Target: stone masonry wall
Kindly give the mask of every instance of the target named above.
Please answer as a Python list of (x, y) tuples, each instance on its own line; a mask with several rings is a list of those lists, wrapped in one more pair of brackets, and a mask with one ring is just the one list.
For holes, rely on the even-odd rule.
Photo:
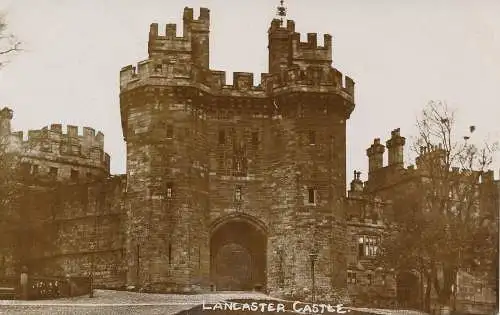
[(119, 287), (124, 285), (123, 246), (123, 223), (124, 177), (117, 176), (94, 183), (66, 185), (57, 187), (39, 187), (23, 198), (20, 222), (19, 233), (28, 233), (24, 235), (19, 246), (26, 249), (19, 256), (29, 267), (30, 271), (44, 276), (87, 276), (92, 272), (95, 278), (95, 284), (99, 286), (112, 287)]

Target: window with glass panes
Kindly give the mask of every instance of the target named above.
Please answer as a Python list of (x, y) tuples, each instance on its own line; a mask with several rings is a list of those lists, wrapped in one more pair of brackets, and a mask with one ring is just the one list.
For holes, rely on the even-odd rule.
[(360, 235), (358, 238), (358, 253), (359, 257), (369, 257), (376, 256), (378, 251), (379, 241), (379, 237), (375, 236), (367, 235)]

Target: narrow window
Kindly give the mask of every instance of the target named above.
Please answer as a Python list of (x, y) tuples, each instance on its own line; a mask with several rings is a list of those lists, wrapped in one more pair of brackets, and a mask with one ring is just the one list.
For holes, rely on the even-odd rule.
[(78, 180), (79, 173), (78, 170), (71, 169), (73, 170), (71, 170), (70, 179), (74, 181)]
[(309, 144), (311, 145), (315, 145), (316, 143), (316, 136), (315, 131), (309, 131)]
[(173, 245), (169, 244), (168, 249), (168, 264), (171, 265), (172, 259), (172, 246)]
[(172, 139), (173, 137), (173, 126), (169, 124), (169, 125), (166, 126), (166, 135), (167, 139)]
[(259, 136), (258, 132), (252, 132), (252, 144), (253, 146), (257, 146), (259, 142)]
[(370, 274), (367, 275), (368, 284), (371, 285), (373, 284), (372, 275)]
[(360, 236), (358, 240), (358, 255), (359, 257), (363, 257), (364, 255), (364, 237), (362, 236)]
[(225, 136), (225, 131), (223, 130), (219, 130), (219, 135), (218, 140), (219, 144), (225, 144), (226, 137)]
[(201, 268), (201, 249), (198, 245), (198, 270), (202, 269)]
[(314, 188), (309, 188), (308, 191), (308, 203), (311, 204), (315, 204), (315, 201), (316, 197), (315, 199), (316, 192)]
[(237, 201), (241, 201), (242, 199), (242, 189), (241, 187), (237, 187), (235, 191), (235, 200)]
[(173, 187), (172, 183), (167, 183), (166, 188), (166, 196), (168, 199), (172, 198), (173, 192)]

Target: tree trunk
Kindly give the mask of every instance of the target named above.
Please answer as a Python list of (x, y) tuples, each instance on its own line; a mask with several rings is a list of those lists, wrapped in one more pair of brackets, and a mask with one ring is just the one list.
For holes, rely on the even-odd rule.
[[(451, 303), (452, 289), (453, 284), (454, 286), (456, 275), (456, 270), (454, 267), (444, 266), (443, 269), (443, 283), (438, 293), (438, 300), (441, 310), (441, 314), (449, 314), (450, 310)], [(436, 284), (439, 280), (435, 278), (435, 282)]]
[(427, 284), (425, 292), (424, 309), (425, 312), (430, 313), (431, 309), (431, 295), (432, 283), (431, 278), (428, 274), (427, 277)]

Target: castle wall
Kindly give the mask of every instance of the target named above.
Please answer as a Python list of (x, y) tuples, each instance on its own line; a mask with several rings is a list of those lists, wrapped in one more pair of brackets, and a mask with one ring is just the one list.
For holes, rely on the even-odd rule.
[(99, 182), (58, 186), (36, 186), (25, 193), (18, 209), (17, 250), (18, 263), (26, 264), (31, 273), (42, 275), (59, 276), (88, 276), (93, 273), (96, 285), (108, 287), (119, 287), (124, 285), (123, 246), (123, 223), (124, 177), (114, 177)]

